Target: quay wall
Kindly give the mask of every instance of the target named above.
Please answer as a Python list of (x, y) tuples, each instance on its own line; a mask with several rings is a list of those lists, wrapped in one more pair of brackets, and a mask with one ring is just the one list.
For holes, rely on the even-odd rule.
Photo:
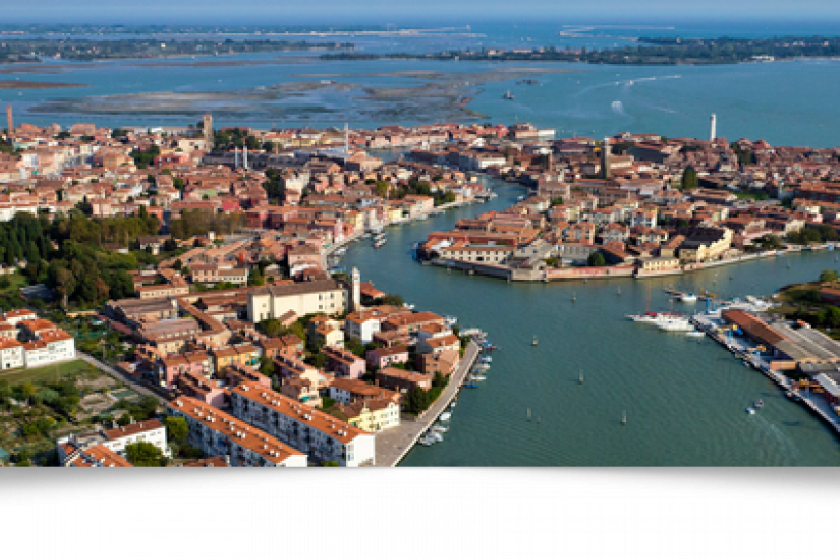
[(455, 260), (434, 259), (433, 264), (451, 269), (461, 270), (465, 273), (470, 274), (476, 274), (510, 280), (513, 276), (512, 269), (504, 266)]
[(558, 280), (571, 280), (597, 278), (605, 279), (618, 277), (623, 278), (632, 277), (636, 267), (632, 265), (624, 265), (622, 266), (588, 267), (579, 267), (556, 269), (558, 268), (545, 269), (544, 277), (547, 281)]
[(682, 275), (684, 271), (680, 268), (676, 268), (672, 269), (650, 270), (644, 271), (641, 269), (639, 269), (634, 273), (634, 277), (638, 279), (655, 278), (660, 277)]

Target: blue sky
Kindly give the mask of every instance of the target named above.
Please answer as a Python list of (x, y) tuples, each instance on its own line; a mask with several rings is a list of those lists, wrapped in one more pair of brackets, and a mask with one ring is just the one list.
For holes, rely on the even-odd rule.
[(399, 0), (320, 0), (313, 2), (278, 0), (154, 0), (37, 0), (32, 1), (2, 0), (3, 23), (120, 23), (124, 24), (177, 23), (212, 24), (216, 23), (277, 25), (292, 24), (392, 23), (409, 25), (433, 22), (457, 25), (485, 21), (533, 21), (565, 23), (626, 23), (663, 22), (684, 23), (697, 20), (727, 22), (740, 21), (840, 21), (840, 2), (836, 0), (804, 0), (797, 2), (786, 0), (695, 0), (691, 3), (671, 0), (593, 0), (585, 3), (581, 0), (425, 0), (421, 2), (407, 2)]

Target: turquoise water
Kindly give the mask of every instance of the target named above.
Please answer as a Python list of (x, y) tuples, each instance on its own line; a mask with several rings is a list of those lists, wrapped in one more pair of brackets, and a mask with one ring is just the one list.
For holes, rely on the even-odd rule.
[[(461, 325), (481, 327), (498, 347), (488, 378), (479, 389), (463, 391), (443, 444), (414, 448), (403, 463), (408, 466), (691, 465), (840, 465), (838, 441), (825, 425), (785, 397), (766, 377), (742, 364), (714, 342), (668, 333), (624, 319), (625, 314), (644, 311), (649, 290), (652, 309), (668, 309), (670, 300), (663, 290), (671, 285), (696, 292), (706, 288), (727, 297), (770, 294), (786, 284), (814, 279), (822, 269), (838, 267), (831, 252), (767, 259), (669, 279), (520, 284), (466, 275), (412, 262), (408, 253), (411, 242), (424, 240), (430, 231), (450, 229), (457, 219), (512, 205), (521, 189), (499, 184), (501, 196), (488, 204), (456, 210), (429, 221), (388, 229), (388, 243), (379, 251), (362, 242), (351, 247), (341, 265), (359, 267), (364, 280), (372, 280), (378, 289), (399, 293), (415, 307), (458, 316)], [(767, 405), (755, 416), (745, 415), (745, 408), (761, 397)], [(629, 423), (622, 427), (619, 422), (625, 409)], [(584, 372), (585, 384), (578, 385), (579, 371)], [(540, 341), (536, 348), (529, 343), (535, 335)], [(694, 305), (673, 304), (690, 311)]]

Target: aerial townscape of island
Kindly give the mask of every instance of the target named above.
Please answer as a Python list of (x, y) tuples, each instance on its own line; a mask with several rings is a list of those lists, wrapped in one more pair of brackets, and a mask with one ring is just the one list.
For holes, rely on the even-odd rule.
[[(805, 106), (826, 101), (816, 86), (813, 100), (798, 99), (776, 75), (789, 71), (791, 84), (812, 75), (829, 85), (840, 51), (840, 36), (750, 31), (739, 37), (688, 27), (586, 25), (401, 27), (394, 25), (271, 25), (265, 25), (109, 24), (0, 24), (0, 87), (6, 127), (0, 126), (0, 467), (329, 467), (597, 465), (837, 465), (830, 438), (840, 434), (840, 255), (840, 177), (840, 148), (810, 147), (832, 145), (829, 113), (816, 122)], [(767, 107), (796, 115), (775, 126), (746, 128)], [(797, 132), (785, 135), (784, 126), (803, 128), (815, 142), (793, 147)], [(684, 65), (676, 76), (646, 69)]]
[[(403, 259), (513, 283), (689, 275), (709, 267), (833, 247), (840, 227), (840, 156), (836, 150), (768, 145), (765, 141), (718, 139), (713, 115), (709, 139), (668, 138), (652, 133), (555, 139), (556, 131), (527, 124), (386, 126), (373, 130), (215, 128), (212, 114), (189, 126), (103, 128), (91, 123), (43, 127), (14, 123), (11, 106), (0, 154), (0, 274), (0, 426), (0, 461), (8, 464), (80, 466), (394, 466), (415, 446), (442, 442), (461, 389), (477, 387), (486, 377), (495, 347), (480, 328), (466, 328), (446, 309), (414, 309), (398, 288), (364, 282), (365, 270), (341, 268), (340, 260), (351, 244), (386, 245), (388, 228), (495, 199), (488, 177), (517, 185), (523, 194), (507, 210), (479, 212), (406, 247)], [(711, 293), (672, 292), (675, 299), (707, 301), (694, 316), (665, 311), (634, 314), (632, 320), (715, 340), (838, 430), (840, 345), (829, 332), (840, 324), (838, 274), (828, 270), (810, 285), (792, 287), (773, 300), (726, 300)], [(759, 400), (747, 409), (753, 415), (764, 405)]]

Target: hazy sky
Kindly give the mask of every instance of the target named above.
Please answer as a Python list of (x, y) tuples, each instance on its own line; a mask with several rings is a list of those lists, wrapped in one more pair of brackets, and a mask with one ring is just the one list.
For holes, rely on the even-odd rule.
[(698, 19), (723, 22), (757, 20), (840, 21), (840, 0), (830, 0), (695, 0), (688, 2), (677, 0), (437, 0), (410, 1), (400, 0), (318, 0), (311, 2), (280, 0), (2, 0), (2, 23), (192, 23), (269, 24), (323, 23), (335, 25), (345, 23), (393, 23), (408, 25), (430, 22), (460, 24), (484, 21), (517, 21), (609, 23), (664, 21), (681, 22)]

